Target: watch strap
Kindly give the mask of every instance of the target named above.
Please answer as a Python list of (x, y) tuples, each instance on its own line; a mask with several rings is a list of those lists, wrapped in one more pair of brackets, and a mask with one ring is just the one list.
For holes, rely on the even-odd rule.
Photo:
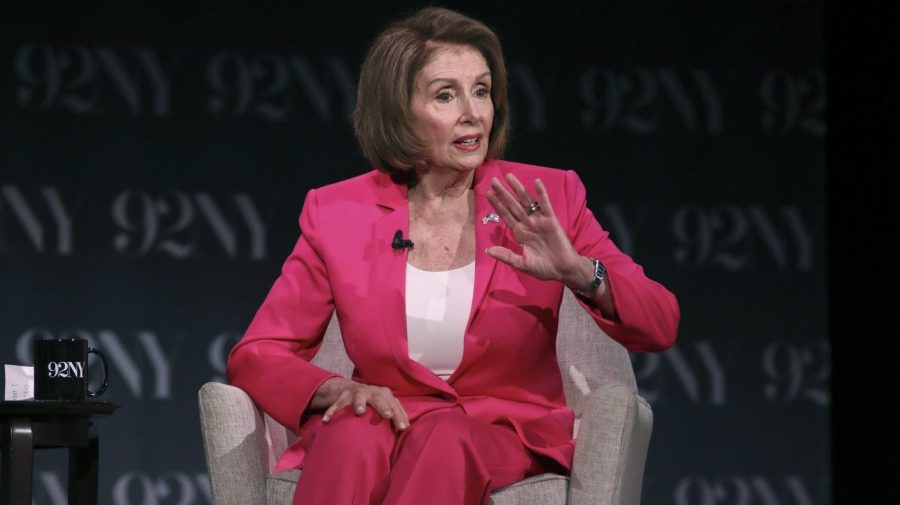
[(587, 258), (592, 262), (594, 270), (591, 282), (584, 288), (573, 289), (574, 293), (580, 296), (589, 297), (593, 295), (602, 283), (606, 275), (606, 270), (604, 265), (598, 260), (594, 258)]

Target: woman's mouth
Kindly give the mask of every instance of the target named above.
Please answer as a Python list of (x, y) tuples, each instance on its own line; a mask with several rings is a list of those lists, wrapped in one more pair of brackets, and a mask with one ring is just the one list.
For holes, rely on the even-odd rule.
[(470, 151), (475, 150), (479, 148), (481, 143), (481, 135), (467, 135), (469, 136), (464, 136), (457, 139), (453, 143), (457, 148), (466, 151)]

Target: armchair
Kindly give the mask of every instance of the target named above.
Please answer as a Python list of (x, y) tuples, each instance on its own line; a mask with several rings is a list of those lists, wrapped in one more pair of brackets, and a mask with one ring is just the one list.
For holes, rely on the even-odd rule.
[[(576, 448), (571, 476), (548, 474), (535, 476), (493, 492), (491, 505), (588, 505), (639, 505), (645, 460), (652, 428), (652, 412), (646, 401), (638, 394), (631, 364), (626, 350), (603, 333), (566, 290), (560, 310), (557, 351), (568, 403), (575, 412)], [(211, 381), (199, 390), (200, 419), (214, 505), (246, 505), (250, 504), (289, 505), (301, 471), (293, 469), (272, 475), (277, 459), (293, 440), (293, 434), (256, 408), (251, 399), (239, 388)], [(313, 362), (322, 367), (349, 377), (353, 367), (345, 353), (336, 319), (332, 319), (322, 345)]]

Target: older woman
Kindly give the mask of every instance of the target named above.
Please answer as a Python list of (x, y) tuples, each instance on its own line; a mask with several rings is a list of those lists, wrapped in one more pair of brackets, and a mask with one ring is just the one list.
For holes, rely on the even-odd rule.
[[(301, 237), (241, 342), (231, 352), (228, 370), (231, 382), (247, 391), (261, 408), (302, 437), (280, 458), (279, 469), (303, 467), (294, 503), (315, 504), (484, 504), (491, 491), (543, 471), (567, 472), (573, 459), (573, 413), (566, 405), (555, 352), (556, 321), (564, 287), (573, 290), (602, 329), (632, 351), (659, 351), (672, 345), (680, 315), (674, 297), (615, 247), (586, 206), (585, 189), (575, 173), (500, 160), (508, 134), (507, 85), (502, 53), (495, 33), (479, 22), (446, 9), (428, 8), (390, 26), (376, 39), (362, 67), (355, 121), (358, 142), (376, 170), (308, 193), (300, 218)], [(356, 368), (350, 380), (310, 364), (333, 312), (337, 312), (346, 349)]]

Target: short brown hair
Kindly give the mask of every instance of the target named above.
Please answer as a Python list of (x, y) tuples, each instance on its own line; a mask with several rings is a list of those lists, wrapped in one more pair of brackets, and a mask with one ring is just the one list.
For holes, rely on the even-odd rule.
[(487, 156), (493, 158), (501, 157), (508, 141), (509, 127), (506, 69), (498, 37), (493, 31), (481, 22), (454, 11), (437, 7), (426, 7), (406, 18), (389, 25), (374, 41), (362, 65), (359, 81), (357, 101), (353, 116), (355, 134), (364, 155), (379, 170), (396, 174), (424, 159), (427, 148), (415, 133), (410, 107), (410, 101), (415, 91), (415, 81), (419, 72), (428, 62), (436, 48), (433, 43), (441, 43), (470, 46), (479, 51), (486, 60), (492, 76), (491, 95), (494, 111), (493, 125), (489, 135)]

